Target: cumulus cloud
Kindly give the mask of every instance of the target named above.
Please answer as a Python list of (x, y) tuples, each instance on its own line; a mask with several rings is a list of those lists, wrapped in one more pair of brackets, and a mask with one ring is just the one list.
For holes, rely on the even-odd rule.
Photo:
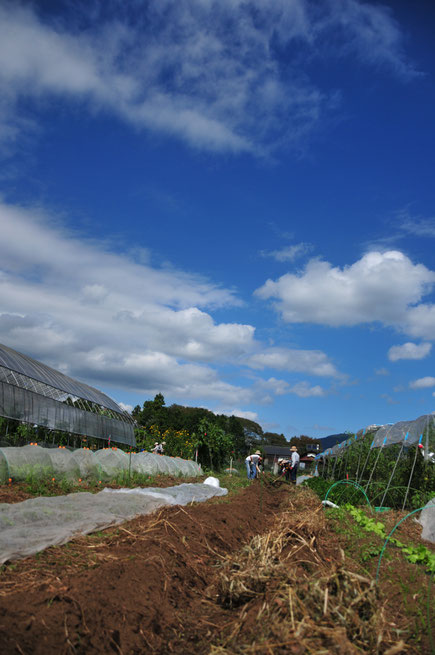
[(277, 347), (270, 348), (252, 355), (246, 362), (254, 369), (260, 369), (271, 368), (277, 370), (283, 370), (291, 372), (301, 372), (321, 376), (339, 376), (338, 372), (336, 368), (325, 353), (315, 350), (291, 349)]
[(118, 402), (118, 404), (124, 412), (131, 413), (133, 410), (133, 406), (129, 404), (126, 404), (122, 402)]
[(435, 304), (431, 303), (425, 303), (409, 309), (406, 315), (404, 323), (404, 330), (412, 337), (430, 340), (434, 340), (435, 310)]
[(294, 394), (301, 398), (316, 397), (321, 397), (325, 396), (327, 392), (319, 385), (312, 386), (306, 381), (301, 381), (292, 385), (287, 382), (288, 381), (277, 379), (273, 377), (259, 382), (259, 386), (265, 390), (271, 391), (274, 395), (281, 396), (279, 395)]
[(238, 363), (257, 370), (271, 369), (334, 378), (342, 376), (325, 353), (317, 350), (265, 348), (255, 338), (255, 328), (249, 324), (215, 322), (212, 311), (241, 305), (234, 291), (223, 288), (202, 277), (184, 271), (153, 267), (149, 257), (137, 260), (129, 253), (116, 253), (106, 245), (92, 241), (65, 227), (41, 210), (12, 206), (0, 201), (0, 220), (2, 235), (0, 242), (0, 342), (37, 358), (69, 375), (99, 386), (109, 385), (147, 395), (163, 392), (184, 400), (208, 399), (229, 406), (272, 402), (273, 396), (291, 393), (304, 397), (325, 395), (322, 388), (302, 382), (291, 385), (286, 380), (249, 378), (243, 387), (222, 380), (219, 367)]
[(324, 389), (318, 385), (311, 386), (306, 382), (300, 382), (290, 387), (289, 392), (303, 398), (314, 397), (322, 397), (326, 395), (326, 393)]
[(416, 344), (411, 342), (407, 342), (402, 345), (391, 347), (388, 352), (388, 358), (392, 361), (397, 361), (402, 359), (417, 360), (423, 359), (431, 352), (432, 344), (425, 342), (426, 343)]
[[(25, 124), (35, 119), (34, 114), (22, 112), (22, 100), (33, 100), (33, 107), (43, 108), (46, 100), (55, 97), (68, 102), (80, 103), (91, 111), (105, 111), (141, 128), (177, 136), (194, 147), (219, 152), (265, 152), (278, 145), (297, 140), (315, 128), (328, 108), (336, 104), (336, 92), (323, 91), (300, 70), (300, 61), (322, 56), (322, 43), (335, 44), (336, 56), (351, 55), (372, 66), (382, 65), (404, 78), (414, 77), (415, 72), (404, 54), (402, 32), (389, 11), (378, 5), (363, 4), (357, 0), (331, 0), (320, 5), (313, 0), (275, 0), (272, 4), (259, 0), (184, 0), (126, 4), (120, 0), (106, 3), (78, 2), (61, 2), (55, 15), (37, 5), (4, 2), (0, 7), (0, 138), (15, 140)], [(285, 66), (279, 53), (286, 50)]]
[(422, 389), (429, 388), (435, 386), (435, 377), (427, 376), (426, 377), (420, 378), (409, 383), (410, 388), (415, 389)]
[(425, 294), (429, 293), (435, 284), (435, 273), (421, 264), (415, 264), (405, 255), (398, 251), (377, 252), (371, 251), (353, 264), (344, 268), (334, 267), (329, 262), (312, 259), (302, 272), (296, 274), (288, 273), (274, 281), (270, 279), (254, 293), (262, 299), (274, 299), (276, 308), (281, 314), (284, 320), (291, 323), (313, 323), (332, 326), (351, 326), (376, 322), (399, 327), (417, 336), (427, 335), (431, 329), (432, 339), (435, 314), (435, 305), (418, 304)]
[(42, 213), (0, 203), (0, 220), (2, 235), (0, 242), (0, 298), (0, 340), (8, 345), (33, 355), (71, 375), (101, 383), (116, 380), (127, 388), (149, 392), (165, 390), (191, 395), (202, 393), (233, 402), (235, 397), (251, 396), (236, 387), (222, 383), (209, 365), (248, 355), (254, 347), (254, 326), (235, 323), (216, 323), (209, 312), (218, 307), (227, 307), (241, 303), (232, 291), (220, 287), (201, 277), (178, 270), (161, 269), (134, 260), (127, 254), (117, 253), (64, 228)]

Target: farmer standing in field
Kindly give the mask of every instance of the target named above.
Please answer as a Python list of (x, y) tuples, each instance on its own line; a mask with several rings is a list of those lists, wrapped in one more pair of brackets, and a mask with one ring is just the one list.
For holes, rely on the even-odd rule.
[(248, 479), (252, 479), (256, 478), (258, 473), (260, 473), (259, 463), (261, 458), (261, 452), (257, 450), (254, 454), (248, 456), (245, 460), (247, 472)]
[(293, 484), (296, 484), (296, 479), (300, 458), (296, 446), (292, 446), (291, 449), (290, 473), (290, 479)]

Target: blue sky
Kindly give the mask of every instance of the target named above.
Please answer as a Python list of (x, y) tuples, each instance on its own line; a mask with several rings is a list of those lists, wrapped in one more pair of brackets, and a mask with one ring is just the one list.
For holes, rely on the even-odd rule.
[(246, 0), (72, 1), (0, 2), (0, 341), (105, 391), (128, 408), (163, 392), (166, 402), (206, 407), (218, 413), (236, 414), (258, 421), (264, 430), (320, 437), (377, 423), (410, 419), (435, 410), (435, 224), (434, 145), (435, 10), (432, 2), (332, 0)]

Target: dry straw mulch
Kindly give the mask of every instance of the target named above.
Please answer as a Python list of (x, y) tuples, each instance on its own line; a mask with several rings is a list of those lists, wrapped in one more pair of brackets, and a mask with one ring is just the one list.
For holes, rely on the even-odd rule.
[(391, 637), (374, 581), (353, 571), (342, 550), (337, 547), (336, 558), (327, 558), (324, 544), (320, 544), (325, 519), (317, 498), (308, 490), (299, 490), (291, 496), (290, 508), (280, 515), (272, 530), (266, 534), (255, 536), (248, 545), (237, 554), (221, 558), (218, 582), (208, 593), (223, 607), (237, 610), (237, 616), (222, 636), (220, 642), (211, 646), (210, 655), (264, 653), (276, 655), (282, 653), (328, 655), (355, 655), (363, 653), (393, 655), (408, 651), (402, 641)]

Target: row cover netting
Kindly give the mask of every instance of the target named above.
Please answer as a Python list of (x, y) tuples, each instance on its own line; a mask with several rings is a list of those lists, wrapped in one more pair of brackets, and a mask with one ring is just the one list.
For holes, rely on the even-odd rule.
[(192, 502), (203, 502), (213, 497), (226, 495), (228, 490), (212, 484), (200, 483), (186, 483), (166, 488), (104, 489), (98, 493), (79, 492), (63, 496), (34, 498), (15, 504), (0, 504), (0, 563), (29, 556), (41, 551), (50, 546), (64, 544), (77, 536), (86, 534), (125, 522), (139, 516), (148, 514), (166, 505), (186, 505)]
[(424, 457), (428, 460), (430, 452), (435, 450), (435, 414), (423, 415), (416, 419), (380, 426), (376, 430), (370, 429), (365, 429), (360, 431), (354, 436), (328, 449), (315, 458), (336, 457), (341, 455), (347, 448), (352, 447), (357, 440), (365, 437), (367, 432), (375, 433), (371, 444), (371, 448), (381, 448), (398, 444), (403, 444), (406, 448), (416, 444), (421, 444), (424, 449)]
[(17, 481), (23, 481), (30, 477), (42, 479), (51, 478), (73, 481), (84, 480), (98, 480), (109, 481), (124, 473), (151, 475), (164, 473), (176, 476), (194, 477), (202, 474), (201, 467), (193, 461), (145, 452), (127, 454), (123, 451), (118, 449), (102, 449), (94, 452), (87, 449), (79, 449), (72, 451), (61, 448), (55, 449), (43, 448), (34, 444), (22, 447), (12, 447), (0, 448), (0, 483), (5, 483), (10, 478)]
[[(415, 419), (382, 426), (371, 426), (321, 454), (316, 457), (318, 474), (323, 478), (330, 481), (340, 481), (347, 480), (356, 482), (368, 497), (371, 504), (378, 508), (415, 509), (423, 506), (435, 493), (435, 414), (428, 414)], [(345, 487), (337, 493), (346, 496), (348, 502), (354, 502), (351, 498), (359, 496), (360, 492)], [(338, 502), (334, 495), (333, 501)]]

